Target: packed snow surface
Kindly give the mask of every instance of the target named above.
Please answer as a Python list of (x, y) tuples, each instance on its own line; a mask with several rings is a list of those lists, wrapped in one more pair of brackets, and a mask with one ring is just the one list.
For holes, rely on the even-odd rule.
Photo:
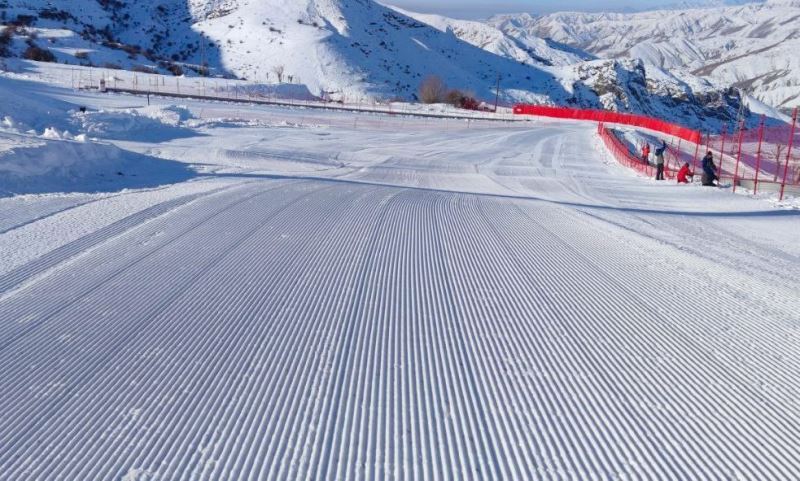
[(615, 163), (602, 148), (591, 124), (560, 122), (506, 123), (428, 119), (193, 102), (175, 108), (160, 98), (146, 111), (143, 98), (85, 93), (59, 94), (62, 101), (84, 105), (99, 125), (169, 111), (184, 135), (119, 138), (117, 129), (96, 129), (97, 140), (155, 161), (180, 162), (194, 171), (193, 179), (146, 189), (0, 197), (0, 477), (4, 480), (241, 480), (294, 479), (788, 480), (800, 478), (800, 348), (800, 243), (800, 211), (715, 189), (656, 182), (636, 176)]

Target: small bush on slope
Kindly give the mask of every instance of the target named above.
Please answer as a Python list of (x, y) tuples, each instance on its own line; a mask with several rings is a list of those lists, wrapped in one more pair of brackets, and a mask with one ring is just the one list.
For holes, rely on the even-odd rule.
[(419, 89), (419, 98), (422, 102), (427, 104), (440, 103), (445, 99), (445, 95), (447, 90), (445, 85), (441, 78), (437, 76), (428, 76), (421, 82)]

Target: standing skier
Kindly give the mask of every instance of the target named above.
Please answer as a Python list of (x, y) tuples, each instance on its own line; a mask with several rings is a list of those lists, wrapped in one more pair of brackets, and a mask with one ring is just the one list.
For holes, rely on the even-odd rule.
[(714, 182), (718, 180), (717, 172), (717, 168), (713, 161), (713, 155), (711, 151), (708, 151), (702, 161), (703, 176), (702, 177), (702, 186), (713, 186), (717, 185)]
[(645, 164), (649, 164), (649, 162), (650, 148), (649, 143), (645, 143), (642, 149), (642, 159)]
[(667, 148), (666, 142), (662, 139), (662, 144), (655, 152), (656, 165), (657, 169), (656, 180), (664, 180), (664, 169), (665, 163), (664, 158), (665, 152)]

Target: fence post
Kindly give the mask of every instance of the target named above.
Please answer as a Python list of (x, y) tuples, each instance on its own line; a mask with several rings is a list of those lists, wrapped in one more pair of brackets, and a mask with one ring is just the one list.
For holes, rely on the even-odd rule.
[(783, 176), (780, 192), (779, 201), (782, 201), (784, 197), (786, 182), (787, 182), (788, 168), (789, 163), (791, 158), (791, 155), (796, 128), (798, 113), (798, 109), (796, 106), (793, 113), (792, 122), (792, 126), (790, 130), (790, 136), (788, 144)]
[(702, 143), (702, 132), (699, 141), (696, 145), (696, 148), (693, 163), (693, 170), (697, 170), (697, 163), (699, 158), (700, 146)]
[(741, 120), (739, 125), (738, 147), (736, 164), (732, 184), (733, 182), (733, 191), (735, 194), (737, 185), (738, 175), (742, 152), (742, 146), (744, 131), (744, 120)]
[(754, 180), (754, 190), (753, 195), (756, 195), (758, 190), (758, 184), (761, 162), (761, 154), (765, 124), (765, 115), (762, 114), (761, 121), (759, 127), (759, 140), (757, 149), (756, 170)]
[(723, 126), (721, 142), (720, 157), (719, 165), (718, 170), (718, 178), (721, 179), (723, 174), (724, 150), (726, 138), (727, 130), (728, 127), (726, 122)]
[(682, 167), (683, 163), (681, 154), (682, 152), (682, 140), (680, 137), (678, 140), (677, 160), (676, 169), (678, 170)]

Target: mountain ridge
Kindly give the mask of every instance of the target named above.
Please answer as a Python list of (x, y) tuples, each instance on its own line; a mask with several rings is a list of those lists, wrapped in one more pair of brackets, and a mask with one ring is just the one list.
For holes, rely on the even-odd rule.
[[(422, 18), (416, 14), (399, 12), (369, 0), (307, 0), (287, 3), (280, 0), (166, 0), (157, 6), (116, 0), (78, 0), (64, 4), (54, 13), (46, 0), (0, 0), (8, 17), (26, 15), (33, 18), (25, 36), (17, 32), (12, 50), (20, 56), (29, 42), (51, 49), (59, 62), (76, 63), (93, 60), (97, 66), (106, 54), (116, 54), (121, 67), (169, 70), (176, 65), (185, 73), (203, 73), (207, 66), (214, 75), (232, 75), (258, 83), (293, 83), (306, 85), (312, 93), (328, 98), (358, 101), (398, 99), (415, 100), (418, 87), (426, 76), (439, 75), (448, 86), (474, 92), (480, 100), (494, 99), (496, 81), (500, 75), (500, 98), (507, 104), (519, 102), (615, 109), (659, 116), (692, 126), (714, 128), (737, 115), (740, 99), (726, 89), (682, 74), (672, 74), (626, 61), (594, 59), (573, 48), (566, 48), (534, 36), (513, 38), (501, 29), (443, 18)], [(498, 44), (482, 45), (481, 38), (493, 39)], [(479, 32), (475, 38), (467, 38), (472, 31)]]
[(746, 90), (759, 100), (774, 106), (787, 109), (800, 105), (800, 56), (795, 55), (800, 46), (800, 0), (769, 0), (765, 2), (728, 7), (698, 8), (680, 11), (658, 11), (627, 14), (560, 13), (540, 16), (526, 14), (495, 16), (488, 23), (511, 36), (530, 35), (552, 39), (605, 58), (639, 58), (665, 69), (684, 69), (706, 78), (720, 86), (729, 85)]

